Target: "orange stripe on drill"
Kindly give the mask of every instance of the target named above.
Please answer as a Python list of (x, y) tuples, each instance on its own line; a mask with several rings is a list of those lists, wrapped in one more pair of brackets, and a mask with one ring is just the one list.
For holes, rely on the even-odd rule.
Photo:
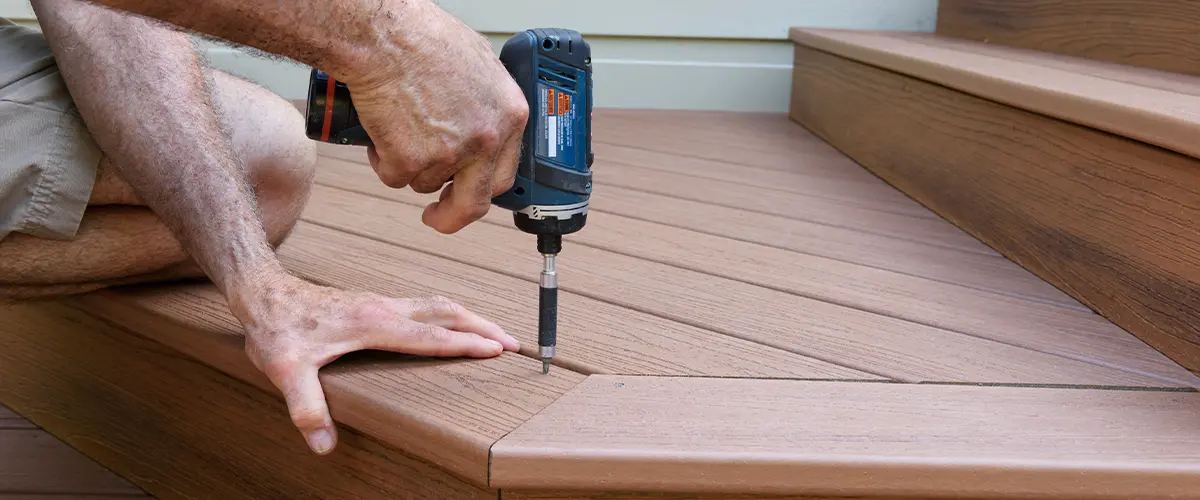
[(321, 141), (328, 142), (331, 129), (335, 91), (335, 86), (336, 82), (334, 78), (329, 77), (327, 86), (324, 119), (321, 137)]

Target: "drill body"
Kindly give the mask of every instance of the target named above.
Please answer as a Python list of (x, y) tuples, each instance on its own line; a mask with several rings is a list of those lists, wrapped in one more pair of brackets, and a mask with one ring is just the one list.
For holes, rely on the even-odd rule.
[[(500, 59), (528, 100), (530, 115), (523, 135), (522, 150), (513, 187), (491, 200), (493, 205), (512, 211), (516, 228), (537, 237), (537, 250), (543, 257), (543, 268), (539, 282), (539, 351), (545, 374), (555, 353), (557, 326), (557, 276), (554, 259), (561, 250), (562, 236), (579, 231), (585, 226), (592, 185), (592, 71), (590, 46), (577, 31), (554, 28), (529, 29), (511, 37), (501, 49)], [(308, 138), (336, 144), (367, 146), (371, 141), (358, 119), (347, 86), (315, 68), (311, 73), (306, 117)]]

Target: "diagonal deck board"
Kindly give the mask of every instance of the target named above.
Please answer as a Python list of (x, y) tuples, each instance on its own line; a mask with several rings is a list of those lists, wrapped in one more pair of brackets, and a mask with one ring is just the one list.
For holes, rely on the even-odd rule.
[(863, 495), (1072, 498), (1180, 498), (1200, 490), (1200, 393), (1086, 389), (1066, 389), (610, 376), (592, 376), (493, 447), (493, 486), (503, 489), (571, 489)]
[[(773, 378), (874, 379), (881, 377), (720, 334), (564, 291), (559, 296), (559, 334), (563, 348), (555, 363), (582, 373), (611, 373)], [(432, 255), (303, 222), (296, 230), (291, 243), (280, 251), (282, 261), (291, 269), (307, 277), (324, 283), (337, 283), (392, 296), (443, 295), (488, 318), (493, 319), (522, 342), (522, 352), (535, 358), (537, 350), (537, 308), (530, 296), (536, 289), (535, 283), (436, 256), (440, 249), (432, 248)], [(318, 206), (325, 206), (322, 199), (317, 199)]]
[[(584, 378), (579, 374), (562, 369), (543, 377), (536, 361), (516, 354), (507, 353), (499, 357), (471, 362), (396, 358), (392, 356), (351, 356), (321, 371), (321, 380), (334, 419), (382, 442), (394, 444), (457, 475), (484, 486), (487, 480), (488, 448), (498, 439)], [(76, 303), (87, 312), (151, 338), (230, 375), (253, 384), (271, 394), (279, 394), (244, 355), (243, 332), (212, 285), (202, 284), (99, 292), (76, 299)]]
[[(1077, 361), (809, 299), (791, 294), (568, 242), (559, 265), (561, 290), (701, 326), (712, 330), (900, 380), (1135, 385), (1159, 386), (1167, 383), (1159, 379)], [(475, 266), (530, 281), (524, 286), (534, 288), (539, 262), (528, 250), (530, 238), (511, 227), (510, 217), (496, 212), (450, 239), (420, 227), (418, 206), (401, 204), (346, 191), (317, 186), (305, 220), (456, 259)], [(560, 321), (594, 322), (592, 311), (560, 308)], [(560, 335), (560, 356), (570, 351), (571, 333), (564, 329)], [(607, 355), (618, 358), (635, 355), (611, 348)], [(381, 195), (396, 195), (389, 188), (381, 187)], [(603, 220), (598, 213), (591, 223)]]
[[(1131, 335), (1093, 313), (1006, 296), (902, 274), (681, 229), (599, 212), (590, 215), (588, 228), (565, 239), (566, 245), (583, 245), (622, 254), (637, 261), (617, 266), (601, 260), (580, 261), (579, 249), (564, 249), (560, 286), (569, 286), (572, 273), (618, 273), (633, 266), (648, 266), (657, 277), (631, 276), (622, 281), (631, 283), (651, 281), (643, 287), (677, 283), (677, 292), (623, 304), (642, 310), (681, 307), (672, 317), (693, 318), (707, 311), (685, 303), (698, 287), (682, 269), (813, 299), (894, 318), (1078, 360), (1122, 369), (1176, 385), (1192, 385), (1197, 377)], [(318, 172), (318, 183), (389, 197), (419, 208), (433, 198), (383, 186), (366, 165), (326, 162)], [(365, 223), (372, 213), (390, 214), (365, 234), (377, 236), (387, 231), (382, 225), (412, 224), (419, 220), (419, 212), (403, 216), (363, 209), (347, 201), (350, 212), (326, 224), (349, 226)], [(506, 266), (498, 252), (508, 253), (510, 262), (527, 261), (520, 237), (512, 234), (510, 242), (497, 248), (485, 243), (486, 250), (470, 258), (479, 263), (490, 259)], [(786, 321), (784, 337), (796, 337), (797, 324), (814, 324), (813, 319), (795, 315)], [(468, 248), (430, 238), (426, 246), (447, 245), (445, 255), (464, 252)], [(753, 311), (767, 304), (783, 304), (779, 300), (739, 304), (737, 311)], [(498, 225), (511, 226), (511, 216), (495, 212), (486, 217)], [(417, 225), (404, 232), (403, 240), (423, 237), (428, 233)], [(672, 200), (664, 199), (648, 210), (673, 211)], [(861, 364), (862, 359), (849, 359), (845, 365), (870, 372), (873, 366)], [(846, 331), (847, 326), (834, 317), (832, 328)], [(322, 208), (305, 217), (324, 218), (326, 209)], [(577, 288), (582, 293), (596, 293), (593, 285)], [(837, 362), (839, 355), (818, 357)], [(572, 272), (573, 259), (582, 269)], [(794, 311), (804, 311), (808, 306), (793, 306)], [(732, 312), (725, 315), (744, 316), (744, 312)], [(534, 276), (535, 270), (519, 271)], [(726, 290), (723, 284), (713, 290)], [(893, 343), (888, 349), (901, 349)], [(781, 311), (766, 316), (787, 314)]]

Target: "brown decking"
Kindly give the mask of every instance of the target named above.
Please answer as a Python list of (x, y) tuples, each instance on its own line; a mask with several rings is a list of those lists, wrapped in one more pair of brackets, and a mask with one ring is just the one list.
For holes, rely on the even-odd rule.
[(150, 499), (147, 495), (136, 487), (77, 451), (71, 448), (23, 417), (0, 404), (0, 500), (119, 500)]
[[(301, 224), (279, 254), (292, 271), (316, 282), (401, 296), (443, 294), (497, 321), (523, 342), (522, 353), (489, 360), (414, 360), (382, 355), (352, 356), (321, 372), (335, 418), (365, 437), (346, 444), (347, 460), (410, 455), (464, 480), (437, 479), (462, 491), (480, 488), (647, 490), (806, 494), (1115, 495), (1136, 484), (1147, 497), (1199, 487), (1200, 396), (1195, 375), (901, 194), (782, 115), (597, 110), (595, 183), (588, 228), (566, 238), (560, 259), (559, 353), (550, 376), (539, 375), (536, 353), (536, 280), (540, 265), (533, 238), (514, 229), (510, 215), (498, 209), (457, 235), (443, 236), (420, 224), (421, 208), (435, 197), (385, 187), (375, 178), (362, 149), (323, 146), (318, 182)], [(215, 381), (211, 399), (269, 387), (241, 352), (240, 330), (210, 286), (202, 284), (101, 292), (71, 302), (107, 322), (39, 338), (37, 311), (1, 333), (13, 346), (42, 342), (49, 351), (77, 334), (80, 344), (119, 351), (105, 343), (127, 329), (250, 385), (231, 392)], [(0, 350), (0, 377), (22, 380), (21, 388), (0, 383), (0, 401), (37, 408), (38, 398), (68, 386), (39, 381), (37, 349)], [(115, 458), (129, 472), (162, 484), (177, 471)], [(296, 472), (283, 452), (259, 448), (272, 465), (245, 458), (254, 468)], [(275, 436), (296, 441), (288, 453), (303, 453), (283, 414), (270, 416)], [(881, 475), (868, 464), (884, 464), (931, 480), (925, 489), (905, 475)], [(144, 386), (116, 376), (126, 390), (167, 393), (168, 381)], [(771, 474), (745, 474), (744, 463), (772, 466)], [(278, 488), (323, 488), (313, 483), (277, 481)], [(159, 432), (186, 441), (196, 434), (168, 428)], [(668, 430), (666, 443), (649, 438), (654, 429)], [(388, 452), (364, 452), (370, 441), (382, 443)], [(231, 467), (206, 473), (239, 479)], [(128, 411), (156, 411), (130, 399)], [(1071, 480), (1079, 469), (1092, 474), (1087, 481)], [(896, 446), (896, 439), (918, 443), (911, 449)]]

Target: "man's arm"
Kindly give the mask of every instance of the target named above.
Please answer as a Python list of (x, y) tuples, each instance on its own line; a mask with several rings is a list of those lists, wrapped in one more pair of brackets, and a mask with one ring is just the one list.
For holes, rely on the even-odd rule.
[(79, 111), (115, 170), (169, 229), (224, 294), (246, 330), (248, 354), (257, 367), (267, 375), (286, 398), (293, 421), (316, 452), (327, 453), (337, 440), (317, 375), (319, 368), (348, 351), (378, 349), (437, 356), (496, 356), (504, 349), (517, 350), (518, 344), (499, 327), (444, 299), (397, 299), (316, 286), (293, 277), (282, 268), (269, 245), (241, 164), (218, 123), (204, 71), (187, 35), (132, 16), (77, 0), (32, 0), (33, 5)]
[(374, 142), (369, 158), (382, 182), (394, 188), (410, 186), (419, 193), (434, 193), (450, 180), (454, 181), (439, 201), (429, 204), (423, 222), (443, 233), (454, 233), (489, 212), (491, 198), (508, 190), (514, 182), (523, 131), (530, 111), (523, 94), (499, 60), (488, 41), (429, 0), (280, 0), (268, 2), (237, 0), (89, 0), (95, 3), (157, 19), (174, 25), (300, 61), (321, 69), (348, 85), (361, 121)]
[(123, 179), (160, 218), (219, 289), (237, 305), (254, 292), (254, 285), (283, 272), (270, 247), (249, 189), (243, 167), (219, 125), (201, 62), (187, 34), (150, 24), (147, 20), (90, 5), (79, 0), (33, 0), (33, 5), (79, 111), (89, 125), (91, 133)]

